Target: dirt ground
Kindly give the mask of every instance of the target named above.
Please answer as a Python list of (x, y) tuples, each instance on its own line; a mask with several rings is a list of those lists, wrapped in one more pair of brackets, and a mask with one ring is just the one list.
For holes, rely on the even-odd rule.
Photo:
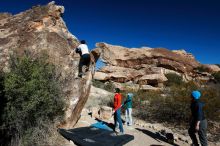
[[(125, 134), (129, 134), (134, 136), (134, 140), (131, 141), (125, 144), (124, 146), (172, 146), (172, 145), (164, 141), (161, 137), (156, 134), (156, 131), (150, 128), (143, 127), (136, 125), (129, 126), (123, 125), (125, 133)], [(95, 119), (90, 116), (87, 112), (87, 110), (84, 110), (81, 115), (81, 117), (78, 122), (74, 128), (85, 127), (87, 127), (97, 122)], [(176, 141), (174, 145), (184, 146), (188, 146), (191, 144), (180, 141)], [(71, 141), (69, 141), (65, 140), (65, 146), (78, 146)], [(219, 146), (220, 144), (220, 143), (209, 143), (209, 146)], [(113, 119), (112, 119), (108, 122), (113, 122)]]

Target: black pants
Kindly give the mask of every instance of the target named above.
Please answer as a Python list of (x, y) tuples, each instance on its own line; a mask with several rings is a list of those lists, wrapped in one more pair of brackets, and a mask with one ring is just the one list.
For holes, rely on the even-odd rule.
[[(204, 120), (200, 121), (199, 129), (198, 133), (200, 142), (202, 146), (208, 146), (207, 140), (207, 136), (206, 132), (207, 128), (207, 120)], [(195, 122), (191, 122), (190, 125), (190, 127), (188, 131), (190, 138), (191, 136), (192, 141), (195, 146), (199, 146), (198, 141), (196, 137), (195, 124)]]
[(85, 54), (81, 56), (79, 64), (79, 76), (82, 76), (83, 72), (82, 73), (82, 68), (84, 65), (88, 67), (89, 67), (90, 61), (90, 54)]

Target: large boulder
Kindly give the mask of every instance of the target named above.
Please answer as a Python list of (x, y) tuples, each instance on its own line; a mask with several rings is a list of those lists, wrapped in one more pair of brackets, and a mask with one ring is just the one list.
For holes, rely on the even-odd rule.
[(104, 62), (110, 65), (123, 67), (134, 68), (139, 65), (143, 64), (147, 64), (157, 66), (162, 66), (166, 68), (178, 71), (183, 73), (193, 71), (194, 68), (199, 67), (200, 63), (196, 61), (194, 57), (190, 54), (184, 53), (179, 53), (173, 52), (167, 49), (161, 48), (126, 48), (126, 47), (110, 45), (106, 43), (96, 43), (97, 49), (93, 51), (101, 55), (99, 55)]
[(147, 73), (146, 72), (145, 70), (137, 70), (132, 68), (128, 68), (116, 66), (106, 66), (100, 69), (100, 70), (96, 72), (94, 78), (98, 80), (109, 80), (123, 83), (128, 81), (135, 80), (135, 78), (140, 77), (138, 76), (142, 76)]
[(136, 84), (132, 82), (120, 83), (116, 82), (112, 82), (112, 83), (114, 86), (115, 87), (120, 89), (124, 91), (128, 90), (129, 91), (133, 90), (131, 91), (146, 90), (156, 90), (154, 91), (158, 90), (162, 90), (161, 89), (160, 87), (162, 86), (155, 87), (150, 85), (146, 85)]
[(90, 95), (89, 93), (89, 98), (95, 97), (98, 98), (104, 98), (110, 96), (114, 96), (114, 94), (103, 89), (95, 87), (96, 86), (91, 86)]
[(168, 80), (165, 76), (164, 74), (151, 74), (149, 75), (145, 75), (140, 78), (138, 82), (138, 83), (142, 85), (149, 84), (157, 86), (161, 83), (162, 83)]
[(10, 71), (9, 63), (10, 55), (16, 54), (20, 56), (24, 55), (26, 51), (34, 58), (38, 57), (40, 54), (45, 53), (49, 55), (48, 62), (53, 64), (57, 67), (57, 71), (59, 75), (59, 79), (62, 85), (62, 89), (64, 93), (64, 97), (67, 104), (66, 114), (64, 122), (62, 124), (63, 127), (70, 127), (74, 126), (79, 117), (82, 110), (87, 99), (89, 94), (91, 81), (92, 77), (91, 72), (88, 72), (85, 79), (75, 79), (78, 73), (79, 55), (71, 52), (79, 43), (76, 37), (69, 32), (61, 16), (64, 12), (64, 7), (56, 5), (52, 2), (44, 6), (37, 6), (24, 12), (14, 15), (9, 14), (5, 13), (0, 14), (0, 70), (6, 72)]
[(203, 65), (207, 70), (207, 71), (211, 73), (220, 72), (220, 67), (218, 65), (206, 64), (204, 65)]
[[(131, 82), (136, 85), (132, 87), (136, 88), (136, 86), (141, 85), (157, 87), (163, 87), (163, 83), (168, 79), (164, 76), (169, 73), (173, 73), (183, 77), (184, 81), (191, 80), (195, 73), (195, 69), (199, 67), (200, 63), (196, 61), (193, 55), (183, 50), (177, 50), (171, 51), (167, 49), (161, 48), (148, 48), (144, 47), (140, 48), (128, 48), (120, 46), (111, 45), (106, 43), (96, 43), (97, 48), (93, 50), (93, 54), (95, 54), (96, 58), (100, 57), (102, 61), (106, 63), (106, 65), (97, 71), (94, 78), (98, 80), (107, 81), (113, 81), (118, 83), (122, 83)], [(150, 89), (147, 86), (146, 89)]]
[(108, 120), (112, 118), (113, 110), (111, 107), (106, 106), (102, 106), (100, 109), (100, 119), (103, 120)]

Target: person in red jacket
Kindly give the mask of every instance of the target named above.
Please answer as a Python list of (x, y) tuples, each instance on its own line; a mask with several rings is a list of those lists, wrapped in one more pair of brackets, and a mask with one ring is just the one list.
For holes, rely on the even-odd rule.
[(122, 97), (120, 93), (120, 89), (119, 88), (115, 88), (114, 104), (114, 122), (115, 126), (114, 131), (116, 130), (117, 123), (118, 121), (119, 125), (120, 133), (123, 134), (124, 132), (123, 126), (121, 118), (121, 102), (122, 98), (121, 100)]

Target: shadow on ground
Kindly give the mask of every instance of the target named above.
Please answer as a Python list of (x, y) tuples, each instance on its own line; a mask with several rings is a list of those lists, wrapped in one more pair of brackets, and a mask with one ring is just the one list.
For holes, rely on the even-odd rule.
[[(173, 145), (174, 146), (180, 146), (174, 143), (168, 143), (168, 141), (166, 137), (162, 136), (158, 133), (154, 133), (150, 131), (145, 129), (135, 128), (136, 130), (140, 131), (149, 136), (153, 138), (159, 142), (161, 142), (161, 141), (166, 143), (169, 144)], [(150, 145), (153, 146), (164, 146), (162, 145)]]
[(80, 146), (121, 146), (125, 144), (134, 139), (134, 136), (126, 134), (122, 135), (117, 135), (112, 131), (105, 130), (92, 127), (80, 127), (82, 128), (68, 129), (58, 129), (58, 131), (62, 136), (68, 140), (71, 140), (76, 144)]

